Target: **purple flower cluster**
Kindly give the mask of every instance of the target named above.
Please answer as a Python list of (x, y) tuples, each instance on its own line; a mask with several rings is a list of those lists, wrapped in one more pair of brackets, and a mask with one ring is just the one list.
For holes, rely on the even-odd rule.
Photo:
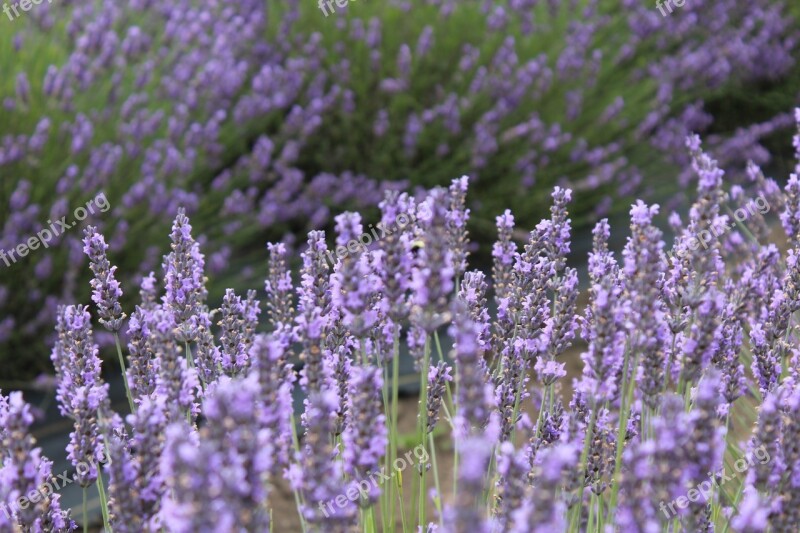
[[(108, 493), (93, 466), (78, 475), (84, 488), (94, 481), (108, 503), (105, 521), (119, 531), (268, 531), (279, 475), (290, 483), (302, 527), (308, 531), (346, 531), (375, 528), (380, 514), (393, 520), (396, 502), (416, 501), (412, 528), (451, 531), (659, 531), (664, 530), (711, 531), (720, 526), (746, 531), (793, 531), (800, 521), (800, 352), (793, 314), (800, 309), (799, 243), (785, 224), (791, 248), (783, 261), (777, 247), (739, 226), (727, 230), (748, 245), (729, 247), (722, 241), (699, 250), (700, 238), (722, 221), (731, 198), (780, 188), (759, 170), (749, 187), (728, 195), (717, 164), (692, 136), (686, 141), (698, 179), (698, 196), (669, 249), (659, 225), (660, 206), (637, 201), (630, 208), (630, 233), (618, 263), (609, 244), (611, 229), (607, 219), (597, 223), (588, 264), (588, 298), (582, 308), (578, 270), (567, 265), (571, 248), (570, 189), (555, 187), (549, 217), (537, 224), (522, 247), (515, 245), (510, 211), (499, 217), (492, 278), (466, 266), (469, 241), (462, 225), (466, 179), (413, 196), (387, 194), (381, 209), (389, 216), (401, 205), (416, 206), (416, 215), (396, 241), (356, 247), (330, 268), (325, 261), (326, 233), (309, 233), (299, 286), (295, 287), (284, 246), (270, 245), (271, 260), (265, 269), (269, 332), (258, 332), (260, 305), (253, 291), (243, 298), (227, 290), (217, 311), (207, 309), (204, 260), (184, 212), (178, 211), (162, 281), (149, 276), (142, 284), (142, 301), (128, 321), (129, 377), (134, 410), (124, 422), (111, 410), (87, 307), (60, 308), (53, 354), (59, 407), (75, 423), (67, 451), (73, 464), (99, 465), (107, 457)], [(19, 394), (0, 398), (0, 447), (3, 499), (12, 500), (50, 469), (27, 432), (32, 419)], [(421, 391), (413, 461), (398, 452), (398, 356), (403, 333), (414, 341)], [(51, 523), (72, 526), (54, 497), (11, 516), (20, 525)], [(337, 216), (337, 247), (358, 237), (363, 228), (358, 213)], [(444, 449), (441, 439), (451, 440), (455, 467), (453, 487), (443, 485), (436, 458)], [(410, 498), (398, 470), (411, 466), (417, 492)], [(115, 272), (102, 255), (92, 250), (95, 274)], [(298, 425), (291, 396), (298, 389), (306, 394)], [(782, 206), (791, 211), (795, 184), (789, 181)], [(108, 321), (108, 299), (95, 299), (101, 320)], [(446, 330), (454, 342), (449, 354), (440, 347)], [(746, 446), (733, 442), (734, 434), (753, 433)], [(487, 304), (492, 287), (498, 304), (496, 314)], [(568, 371), (580, 352), (581, 368)], [(100, 251), (101, 235), (90, 237)]]
[[(189, 0), (136, 0), (123, 5), (76, 0), (67, 3), (39, 5), (9, 27), (7, 52), (14, 67), (0, 97), (7, 118), (0, 131), (0, 171), (8, 177), (0, 217), (0, 250), (12, 250), (49, 223), (69, 214), (71, 200), (107, 191), (111, 210), (91, 220), (119, 262), (123, 285), (156, 269), (163, 248), (154, 241), (181, 205), (190, 213), (215, 215), (195, 219), (206, 250), (209, 273), (233, 272), (233, 257), (254, 256), (268, 230), (272, 240), (288, 224), (308, 231), (330, 221), (333, 209), (370, 207), (412, 175), (424, 174), (417, 183), (442, 183), (461, 168), (482, 193), (502, 178), (502, 189), (527, 226), (551, 185), (568, 181), (571, 188), (600, 195), (586, 210), (608, 211), (614, 198), (649, 192), (644, 180), (645, 170), (659, 169), (664, 180), (691, 160), (681, 147), (689, 132), (708, 130), (714, 120), (704, 104), (718, 89), (780, 77), (792, 68), (797, 39), (782, 0), (714, 0), (683, 7), (679, 16), (658, 17), (653, 6), (622, 0), (606, 11), (594, 0), (577, 11), (571, 2), (426, 1), (408, 18), (409, 2), (391, 2), (383, 12), (365, 6), (335, 20), (320, 18), (315, 5), (294, 0), (274, 7), (255, 0), (209, 2), (197, 7)], [(8, 354), (29, 347), (55, 319), (58, 307), (81, 297), (80, 232), (59, 234), (49, 246), (11, 266), (11, 276), (0, 285), (0, 345), (9, 345)], [(745, 124), (732, 135), (708, 137), (723, 165), (768, 159), (758, 140), (792, 121), (782, 114), (763, 123)], [(487, 218), (502, 210), (488, 201), (468, 207), (461, 202), (467, 181), (462, 179), (451, 189), (457, 193), (447, 205), (452, 267), (459, 276), (466, 269), (465, 220)], [(188, 313), (204, 300), (189, 246), (169, 261), (168, 301)], [(115, 273), (103, 270), (101, 243), (89, 233), (86, 249), (99, 271), (93, 297), (104, 305), (99, 316), (114, 330), (117, 318)], [(31, 279), (53, 281), (23, 294), (11, 290), (16, 282)], [(203, 324), (187, 324), (178, 318), (184, 337), (195, 340)], [(392, 17), (408, 20), (409, 33), (397, 33)], [(256, 269), (235, 272), (253, 283)], [(796, 228), (797, 207), (783, 221)], [(678, 178), (684, 186), (693, 176), (688, 167)], [(51, 39), (61, 42), (58, 54), (50, 55)]]

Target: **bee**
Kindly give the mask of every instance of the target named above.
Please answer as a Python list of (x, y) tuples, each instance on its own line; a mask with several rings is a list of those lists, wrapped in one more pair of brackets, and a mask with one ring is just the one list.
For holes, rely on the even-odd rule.
[(421, 239), (415, 239), (411, 244), (411, 252), (414, 257), (416, 257), (419, 255), (419, 251), (425, 247), (425, 242)]

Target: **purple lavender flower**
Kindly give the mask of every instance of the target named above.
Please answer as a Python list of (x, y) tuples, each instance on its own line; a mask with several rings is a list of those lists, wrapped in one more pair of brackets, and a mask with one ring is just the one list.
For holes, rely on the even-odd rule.
[(303, 252), (303, 266), (298, 296), (297, 336), (302, 346), (301, 358), (304, 364), (300, 383), (306, 391), (319, 391), (323, 380), (323, 354), (321, 345), (330, 321), (328, 316), (331, 312), (331, 295), (329, 279), (329, 267), (323, 254), (327, 251), (323, 232), (310, 232), (308, 238), (308, 249)]
[(500, 442), (508, 441), (521, 418), (522, 414), (520, 408), (529, 395), (527, 391), (528, 380), (525, 363), (520, 354), (515, 350), (504, 350), (501, 360), (499, 374), (494, 380), (496, 384), (495, 393), (495, 401), (497, 405), (501, 421)]
[[(664, 313), (659, 298), (658, 281), (664, 268), (661, 256), (662, 247), (661, 232), (653, 225), (652, 220), (659, 210), (657, 205), (649, 206), (640, 201), (631, 207), (631, 233), (623, 253), (624, 262), (623, 273), (627, 293), (625, 297), (630, 301), (630, 316), (635, 322), (630, 325), (632, 338), (629, 353), (634, 355), (641, 364), (640, 384), (646, 405), (653, 407), (657, 401), (657, 395), (663, 388), (666, 364), (664, 343), (667, 335)], [(627, 376), (620, 377), (627, 380)]]
[[(227, 289), (220, 310), (220, 319), (217, 324), (221, 330), (220, 340), (221, 344), (220, 351), (222, 358), (222, 369), (228, 376), (236, 376), (246, 372), (249, 366), (248, 351), (248, 339), (245, 331), (248, 327), (245, 315), (245, 305), (232, 289)], [(254, 329), (252, 322), (249, 328)]]
[(109, 521), (115, 531), (123, 533), (131, 533), (144, 530), (145, 517), (142, 509), (142, 505), (137, 488), (137, 480), (139, 476), (138, 465), (132, 458), (128, 447), (124, 440), (114, 435), (107, 439), (109, 459), (108, 467), (109, 481), (108, 493)]
[(446, 384), (453, 381), (451, 374), (451, 368), (445, 361), (439, 361), (436, 366), (431, 366), (428, 374), (427, 403), (426, 409), (427, 413), (426, 419), (427, 423), (426, 433), (432, 433), (438, 422), (443, 397), (446, 390)]
[(452, 256), (454, 275), (458, 279), (466, 270), (469, 244), (467, 227), (470, 211), (466, 206), (466, 196), (469, 180), (467, 175), (453, 180), (449, 188), (449, 209), (447, 213), (447, 221), (449, 245)]
[(572, 191), (569, 189), (564, 189), (560, 187), (555, 187), (552, 194), (553, 205), (550, 207), (551, 217), (549, 227), (549, 238), (546, 242), (547, 249), (550, 261), (554, 263), (554, 269), (558, 272), (563, 269), (566, 261), (566, 256), (569, 254), (571, 242), (571, 223), (567, 209), (567, 204), (572, 200)]
[[(59, 309), (57, 330), (58, 338), (51, 357), (56, 368), (57, 387), (57, 397), (61, 414), (72, 419), (74, 423), (74, 429), (70, 434), (70, 442), (67, 449), (69, 459), (77, 469), (77, 479), (82, 487), (87, 487), (96, 480), (98, 474), (97, 465), (104, 457), (104, 438), (99, 424), (116, 424), (112, 419), (108, 394), (108, 385), (103, 382), (100, 373), (100, 362), (97, 345), (93, 343), (90, 314), (84, 306), (70, 306)], [(80, 463), (87, 468), (77, 468)]]
[(325, 240), (325, 233), (320, 231), (313, 231), (308, 233), (308, 248), (302, 253), (303, 265), (301, 276), (301, 285), (298, 289), (299, 300), (298, 305), (298, 313), (308, 313), (317, 308), (323, 317), (330, 311), (331, 301), (329, 282), (329, 275), (330, 267), (326, 259), (329, 254)]
[[(380, 368), (354, 366), (351, 371), (348, 393), (347, 424), (342, 437), (344, 447), (343, 458), (345, 472), (352, 476), (356, 481), (367, 477), (379, 468), (380, 461), (386, 449), (387, 432), (380, 394), (383, 384)], [(362, 494), (361, 505), (367, 507), (376, 501), (380, 494), (379, 491), (373, 490), (366, 494)]]
[(356, 508), (349, 498), (343, 507), (335, 503), (335, 498), (347, 489), (342, 481), (342, 464), (334, 460), (334, 450), (329, 439), (332, 433), (337, 404), (336, 392), (326, 390), (321, 392), (313, 392), (306, 401), (306, 410), (303, 416), (303, 422), (306, 429), (305, 445), (295, 464), (290, 467), (288, 476), (293, 488), (303, 493), (305, 505), (300, 509), (311, 530), (315, 532), (328, 531), (345, 533), (355, 522)]
[(410, 284), (413, 262), (410, 218), (416, 211), (414, 200), (405, 193), (399, 194), (395, 191), (387, 191), (384, 200), (379, 204), (382, 214), (379, 230), (383, 232), (379, 245), (382, 252), (381, 261), (382, 268), (377, 272), (381, 279), (382, 291), (388, 306), (388, 316), (395, 322), (401, 321), (407, 314), (406, 294)]
[(216, 381), (223, 374), (223, 355), (219, 346), (217, 346), (213, 335), (207, 327), (201, 325), (198, 329), (196, 342), (196, 346), (193, 357), (198, 377), (204, 387)]
[(488, 287), (483, 273), (477, 270), (464, 273), (464, 278), (461, 284), (458, 296), (460, 300), (466, 304), (470, 317), (481, 329), (481, 333), (478, 340), (480, 346), (482, 350), (487, 351), (491, 350), (491, 343), (490, 320), (487, 305), (487, 293)]
[(181, 356), (181, 351), (172, 335), (176, 327), (173, 315), (161, 308), (153, 312), (150, 328), (153, 345), (153, 352), (156, 356), (158, 372), (156, 379), (155, 394), (162, 397), (169, 412), (168, 418), (170, 422), (189, 417), (193, 419), (199, 412), (199, 407), (197, 399), (200, 387), (196, 372), (188, 367), (187, 360)]
[(326, 348), (325, 359), (327, 366), (326, 370), (331, 376), (329, 388), (336, 390), (338, 398), (338, 404), (334, 432), (335, 436), (341, 435), (347, 426), (349, 418), (348, 414), (349, 408), (349, 403), (348, 399), (351, 380), (351, 360), (346, 346), (338, 346), (333, 352)]
[(517, 533), (529, 532), (538, 533), (566, 530), (566, 505), (557, 494), (564, 481), (565, 474), (575, 463), (578, 458), (579, 452), (572, 444), (564, 443), (555, 446), (543, 452), (538, 459), (535, 476), (538, 482), (536, 487), (529, 487), (521, 507), (512, 514), (513, 522), (510, 531)]
[(767, 530), (769, 523), (770, 507), (768, 502), (755, 490), (752, 487), (748, 486), (743, 489), (743, 494), (741, 502), (738, 506), (738, 513), (731, 518), (730, 524), (733, 529), (742, 533), (761, 533)]
[(503, 215), (496, 217), (496, 222), (498, 233), (498, 240), (493, 244), (492, 255), (494, 259), (492, 274), (492, 278), (495, 295), (495, 301), (499, 304), (501, 300), (508, 298), (513, 280), (513, 270), (514, 258), (517, 253), (517, 246), (512, 237), (514, 226), (514, 218), (510, 210), (506, 210)]
[(722, 310), (722, 295), (713, 290), (709, 290), (696, 309), (695, 320), (683, 341), (682, 365), (681, 376), (686, 382), (695, 383), (703, 371), (715, 357), (719, 349), (719, 336), (720, 332), (719, 315)]
[(497, 337), (515, 338), (513, 349), (519, 351), (527, 365), (545, 348), (547, 339), (541, 335), (550, 316), (551, 305), (547, 296), (547, 290), (551, 279), (557, 275), (556, 265), (553, 259), (552, 246), (547, 243), (551, 238), (552, 221), (544, 220), (530, 233), (529, 241), (524, 247), (523, 252), (516, 255), (514, 266), (514, 282), (510, 289), (508, 298), (500, 300), (498, 311), (498, 320)]
[(496, 502), (493, 514), (500, 530), (507, 530), (513, 522), (513, 514), (522, 506), (528, 486), (527, 475), (529, 470), (527, 460), (524, 452), (517, 452), (511, 442), (502, 442), (497, 457), (497, 470), (498, 476)]
[(374, 296), (380, 289), (380, 279), (374, 271), (370, 262), (370, 257), (364, 245), (358, 240), (363, 233), (360, 216), (356, 213), (345, 213), (336, 217), (337, 227), (337, 251), (344, 247), (349, 253), (340, 258), (331, 277), (332, 304), (340, 309), (344, 323), (355, 337), (363, 338), (379, 319), (371, 304)]
[(270, 253), (268, 278), (265, 282), (265, 289), (268, 295), (266, 302), (267, 308), (267, 314), (271, 325), (275, 331), (287, 332), (291, 329), (294, 316), (293, 301), (294, 288), (292, 283), (291, 274), (287, 266), (286, 247), (284, 243), (268, 243), (267, 247)]
[(290, 365), (286, 360), (285, 349), (282, 340), (273, 336), (257, 335), (250, 351), (250, 359), (260, 387), (259, 398), (263, 405), (263, 425), (274, 437), (276, 456), (274, 463), (275, 473), (278, 467), (288, 467), (289, 459), (290, 438), (292, 433), (291, 418), (293, 406), (291, 393), (295, 377)]
[(618, 281), (619, 270), (616, 262), (607, 247), (609, 229), (607, 221), (603, 220), (596, 225), (594, 231), (594, 249), (589, 258), (589, 272), (592, 283), (590, 290), (591, 302), (587, 308), (582, 324), (582, 336), (588, 343), (588, 350), (581, 355), (584, 365), (583, 373), (577, 389), (585, 394), (592, 405), (601, 405), (616, 398), (618, 385), (616, 378), (622, 366), (625, 337), (625, 319), (626, 309), (622, 294), (623, 290)]
[[(20, 392), (13, 392), (7, 397), (0, 394), (0, 458), (0, 478), (1, 483), (0, 495), (7, 491), (5, 497), (0, 499), (1, 513), (7, 521), (0, 515), (0, 530), (9, 532), (22, 531), (43, 532), (47, 531), (64, 532), (76, 529), (75, 523), (71, 520), (69, 511), (63, 511), (60, 506), (60, 496), (54, 492), (51, 482), (54, 478), (52, 470), (52, 462), (43, 456), (41, 448), (36, 447), (36, 439), (29, 433), (33, 418), (30, 408), (24, 401)], [(31, 494), (37, 494), (24, 504), (20, 505), (21, 498), (27, 498)]]
[(163, 299), (165, 307), (174, 314), (179, 341), (192, 342), (196, 339), (199, 326), (210, 327), (205, 304), (207, 293), (205, 286), (206, 280), (204, 273), (204, 258), (199, 249), (199, 245), (191, 235), (192, 228), (183, 208), (180, 208), (173, 225), (171, 236), (172, 250), (164, 259), (163, 265), (165, 276), (166, 293)]
[(553, 283), (553, 287), (555, 294), (552, 316), (548, 319), (543, 334), (547, 340), (547, 351), (544, 355), (549, 361), (553, 361), (571, 345), (577, 329), (576, 310), (576, 302), (578, 294), (578, 283), (577, 270), (568, 267), (564, 272), (562, 277)]
[(720, 345), (718, 361), (714, 364), (721, 372), (720, 393), (726, 402), (720, 404), (718, 414), (723, 417), (728, 414), (732, 405), (737, 399), (745, 394), (747, 385), (744, 370), (744, 365), (740, 362), (738, 357), (742, 342), (742, 325), (737, 319), (724, 320), (720, 335)]
[(752, 328), (750, 334), (750, 339), (753, 356), (752, 371), (758, 382), (759, 389), (764, 397), (777, 386), (782, 369), (780, 352), (769, 346), (766, 334), (763, 328), (760, 324), (755, 324)]
[(150, 310), (155, 307), (158, 296), (157, 293), (157, 281), (153, 272), (150, 273), (142, 278), (140, 289), (141, 305), (142, 309)]
[(491, 413), (496, 407), (493, 389), (486, 364), (478, 341), (481, 329), (468, 315), (464, 308), (454, 310), (454, 321), (450, 329), (450, 334), (454, 340), (454, 357), (456, 369), (456, 403), (458, 407), (454, 422), (456, 436), (468, 436), (482, 433), (489, 422)]
[[(159, 527), (158, 516), (162, 499), (165, 494), (164, 473), (159, 466), (165, 443), (165, 435), (168, 422), (168, 411), (164, 397), (155, 396), (151, 398), (144, 398), (138, 406), (136, 413), (128, 416), (127, 421), (131, 429), (131, 436), (128, 443), (130, 448), (129, 467), (120, 466), (120, 472), (126, 480), (123, 490), (132, 491), (131, 496), (137, 498), (137, 502), (126, 502), (125, 505), (138, 505), (141, 523), (152, 529)], [(135, 472), (134, 482), (127, 481), (131, 474), (130, 470)], [(112, 461), (116, 461), (112, 454)]]
[(160, 466), (168, 488), (161, 505), (160, 522), (172, 531), (188, 533), (194, 531), (230, 531), (234, 526), (235, 520), (224, 498), (214, 496), (221, 495), (224, 488), (222, 480), (215, 474), (223, 468), (222, 459), (215, 451), (212, 443), (203, 441), (185, 425), (175, 424), (166, 429), (166, 443)]
[(236, 521), (233, 529), (242, 529), (246, 531), (269, 531), (269, 514), (266, 504), (269, 487), (265, 482), (266, 477), (273, 469), (274, 448), (272, 432), (262, 427), (262, 405), (260, 401), (260, 386), (255, 376), (244, 379), (222, 378), (209, 389), (203, 404), (203, 412), (209, 422), (200, 431), (200, 441), (212, 442), (222, 467), (217, 473), (223, 489), (221, 495), (227, 504), (227, 511)]
[(133, 400), (137, 404), (155, 391), (157, 370), (155, 366), (155, 355), (152, 350), (153, 345), (151, 340), (148, 322), (150, 318), (150, 313), (141, 307), (137, 306), (129, 321), (127, 333), (128, 338), (129, 364), (127, 375)]
[(443, 518), (446, 525), (447, 531), (489, 533), (492, 529), (491, 524), (485, 514), (485, 506), (481, 501), (486, 474), (494, 444), (497, 438), (496, 427), (479, 436), (470, 436), (459, 441), (458, 493), (454, 502), (445, 508)]
[[(718, 371), (711, 371), (702, 378), (696, 388), (688, 421), (691, 432), (688, 441), (683, 449), (684, 459), (684, 473), (686, 480), (686, 486), (694, 487), (707, 480), (710, 472), (718, 472), (723, 466), (723, 457), (726, 447), (726, 429), (718, 418), (720, 375)], [(685, 529), (693, 531), (704, 531), (712, 529), (711, 502), (703, 495), (698, 501), (692, 502), (682, 519)]]
[(91, 285), (93, 290), (92, 299), (98, 307), (98, 313), (101, 324), (110, 331), (117, 332), (122, 327), (122, 323), (126, 315), (122, 311), (119, 300), (123, 294), (119, 283), (115, 278), (116, 265), (112, 267), (106, 255), (108, 247), (102, 235), (98, 233), (96, 227), (88, 226), (84, 233), (84, 253), (90, 258), (90, 267), (94, 275)]
[(683, 451), (691, 432), (683, 406), (683, 400), (675, 395), (665, 395), (662, 401), (660, 414), (652, 420), (653, 433), (657, 438), (631, 442), (623, 454), (623, 475), (620, 484), (620, 504), (616, 518), (617, 524), (625, 530), (644, 533), (658, 528), (674, 519), (676, 510), (667, 508), (666, 503), (671, 502), (685, 491), (683, 467), (684, 463)]
[(797, 175), (792, 173), (785, 187), (786, 203), (785, 210), (781, 215), (781, 220), (784, 230), (791, 241), (796, 242), (800, 234), (800, 180)]
[(426, 200), (420, 205), (418, 219), (423, 230), (422, 241), (424, 246), (418, 251), (417, 260), (412, 273), (411, 293), (412, 307), (411, 318), (414, 323), (429, 333), (431, 333), (444, 322), (443, 317), (447, 310), (448, 303), (454, 288), (455, 272), (453, 268), (452, 255), (447, 238), (447, 190), (440, 188), (432, 189)]
[(616, 447), (616, 426), (611, 419), (608, 409), (601, 409), (597, 415), (590, 442), (584, 479), (585, 486), (590, 488), (596, 494), (600, 495), (607, 489), (614, 468)]

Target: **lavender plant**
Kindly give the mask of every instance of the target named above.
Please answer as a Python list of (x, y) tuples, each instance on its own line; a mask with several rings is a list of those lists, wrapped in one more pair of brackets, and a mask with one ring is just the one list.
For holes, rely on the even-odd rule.
[[(206, 265), (185, 213), (179, 209), (162, 279), (146, 278), (136, 310), (130, 315), (127, 365), (134, 409), (124, 422), (110, 407), (88, 308), (74, 305), (60, 309), (54, 353), (59, 408), (75, 425), (67, 451), (75, 466), (103, 464), (109, 480), (107, 492), (97, 467), (78, 472), (84, 488), (95, 482), (104, 510), (104, 526), (122, 531), (265, 531), (272, 527), (280, 483), (289, 482), (302, 531), (663, 531), (796, 531), (800, 498), (800, 350), (794, 315), (800, 308), (797, 286), (800, 246), (795, 230), (797, 175), (790, 177), (784, 192), (752, 162), (741, 186), (726, 187), (725, 172), (693, 135), (684, 144), (698, 178), (697, 197), (683, 226), (675, 212), (669, 218), (676, 231), (670, 247), (659, 227), (660, 206), (639, 201), (630, 206), (630, 233), (619, 263), (609, 247), (610, 223), (598, 222), (588, 263), (588, 300), (582, 310), (578, 270), (567, 265), (571, 252), (570, 189), (554, 187), (549, 217), (537, 224), (522, 247), (513, 244), (511, 212), (498, 217), (498, 239), (491, 277), (469, 267), (469, 239), (462, 226), (466, 180), (410, 195), (387, 195), (382, 207), (387, 216), (401, 204), (416, 207), (416, 220), (396, 240), (355, 247), (330, 268), (322, 255), (328, 248), (324, 231), (309, 233), (300, 285), (295, 287), (284, 247), (272, 244), (265, 268), (269, 332), (256, 334), (260, 305), (252, 292), (244, 299), (227, 290), (215, 325), (205, 299)], [(0, 528), (28, 531), (71, 530), (74, 526), (54, 494), (37, 500), (37, 506), (14, 507), (21, 494), (53, 474), (28, 432), (32, 417), (20, 394), (0, 397), (0, 503), (12, 511)], [(420, 391), (415, 431), (401, 435), (398, 396), (400, 338), (410, 331), (421, 349), (417, 363)], [(96, 291), (109, 284), (114, 268), (101, 254), (103, 235), (89, 232)], [(768, 194), (778, 207), (771, 216), (739, 217), (743, 197)], [(338, 216), (337, 246), (363, 231), (357, 212)], [(105, 297), (93, 299), (102, 325), (126, 315)], [(585, 342), (571, 386), (567, 379), (570, 346)], [(453, 480), (440, 476), (442, 452), (453, 455)], [(306, 393), (298, 426), (291, 400), (294, 390)], [(440, 336), (447, 329), (455, 342), (450, 352), (443, 351)], [(782, 227), (784, 252), (767, 240)], [(499, 304), (496, 313), (488, 308), (490, 280)]]
[[(521, 224), (533, 226), (536, 209), (548, 204), (547, 192), (555, 183), (574, 189), (576, 223), (625, 203), (611, 200), (659, 193), (651, 183), (687, 185), (692, 176), (682, 142), (688, 132), (710, 130), (714, 116), (703, 103), (783, 76), (792, 68), (797, 36), (782, 0), (693, 2), (668, 18), (659, 17), (653, 7), (633, 0), (573, 2), (409, 0), (352, 5), (326, 19), (312, 2), (138, 0), (124, 4), (77, 0), (38, 5), (13, 22), (0, 41), (0, 59), (7, 74), (0, 86), (0, 104), (7, 116), (0, 127), (0, 261), (8, 274), (0, 285), (0, 341), (4, 361), (18, 375), (46, 367), (46, 361), (17, 362), (5, 357), (41, 342), (61, 305), (85, 298), (87, 272), (80, 263), (79, 205), (102, 191), (107, 195), (105, 211), (88, 215), (106, 241), (123, 286), (131, 286), (156, 268), (166, 245), (159, 238), (179, 207), (192, 214), (211, 274), (221, 281), (209, 287), (216, 301), (227, 287), (253, 286), (259, 273), (253, 268), (266, 231), (276, 240), (287, 230), (317, 230), (344, 208), (366, 210), (382, 199), (384, 189), (402, 189), (410, 175), (414, 185), (433, 186), (466, 172), (482, 202), (469, 204), (473, 235), (488, 240), (491, 217), (511, 206)], [(781, 113), (760, 123), (727, 123), (705, 139), (723, 165), (732, 168), (748, 159), (763, 163), (768, 156), (758, 140), (791, 121)], [(15, 249), (46, 229), (41, 247), (24, 257)], [(454, 265), (460, 275), (465, 251), (454, 246)], [(111, 297), (116, 290), (98, 276), (98, 288)], [(36, 279), (36, 287), (22, 294), (12, 288)], [(491, 197), (506, 197), (513, 205), (497, 205)], [(460, 228), (467, 217), (455, 216), (449, 223)], [(109, 324), (117, 317), (110, 299)], [(123, 303), (132, 310), (131, 291)]]

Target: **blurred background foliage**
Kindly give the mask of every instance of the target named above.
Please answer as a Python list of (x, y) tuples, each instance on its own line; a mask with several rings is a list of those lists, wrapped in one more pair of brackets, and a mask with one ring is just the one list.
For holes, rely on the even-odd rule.
[[(386, 188), (418, 189), (445, 184), (464, 174), (471, 176), (471, 233), (478, 246), (473, 260), (480, 263), (494, 236), (494, 217), (510, 207), (523, 230), (532, 227), (545, 213), (554, 184), (576, 189), (572, 213), (578, 230), (599, 217), (626, 211), (637, 195), (678, 205), (691, 177), (683, 138), (690, 132), (702, 133), (706, 147), (735, 181), (750, 158), (783, 179), (792, 156), (786, 133), (800, 88), (796, 64), (799, 6), (772, 0), (690, 2), (664, 18), (648, 0), (356, 1), (326, 18), (311, 0), (279, 2), (259, 0), (133, 0), (129, 2), (74, 0), (36, 6), (15, 21), (0, 19), (0, 106), (0, 248), (10, 250), (103, 190), (113, 209), (88, 220), (105, 234), (131, 309), (142, 275), (160, 271), (161, 256), (168, 250), (169, 225), (179, 206), (185, 206), (207, 257), (212, 303), (219, 301), (225, 288), (260, 288), (266, 269), (265, 242), (280, 240), (299, 247), (307, 230), (328, 228), (334, 214), (357, 208), (377, 222), (375, 207)], [(81, 252), (82, 231), (78, 227), (7, 268), (0, 262), (0, 362), (5, 380), (27, 379), (50, 368), (47, 355), (56, 307), (63, 303), (88, 302), (88, 266)]]

